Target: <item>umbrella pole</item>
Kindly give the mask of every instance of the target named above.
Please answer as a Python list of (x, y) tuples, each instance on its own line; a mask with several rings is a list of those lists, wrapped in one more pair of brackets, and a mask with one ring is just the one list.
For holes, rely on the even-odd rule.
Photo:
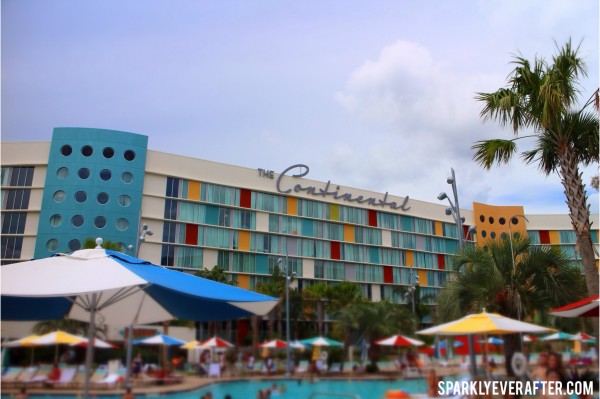
[(475, 350), (474, 340), (474, 336), (471, 334), (469, 335), (468, 336), (468, 345), (470, 357), (470, 363), (471, 373), (473, 377), (474, 378), (477, 374), (477, 368)]
[(132, 352), (133, 330), (134, 326), (132, 322), (129, 326), (129, 330), (127, 336), (127, 341), (126, 364), (126, 378), (125, 385), (127, 388), (131, 387), (131, 374)]
[(93, 341), (95, 334), (95, 315), (97, 303), (97, 294), (93, 292), (91, 301), (90, 312), (90, 320), (88, 332), (88, 342), (86, 354), (85, 374), (84, 389), (84, 397), (85, 399), (89, 398), (90, 383), (91, 371), (93, 356), (93, 347), (94, 349)]

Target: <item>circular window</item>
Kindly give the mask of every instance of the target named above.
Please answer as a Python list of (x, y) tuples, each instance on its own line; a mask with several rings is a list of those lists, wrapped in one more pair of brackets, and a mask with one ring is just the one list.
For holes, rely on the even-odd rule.
[(84, 219), (82, 215), (74, 215), (71, 220), (72, 225), (75, 227), (81, 227), (83, 224), (84, 223)]
[(71, 251), (75, 251), (81, 249), (81, 242), (78, 240), (76, 239), (72, 239), (74, 240), (69, 241), (68, 246)]
[(504, 225), (506, 223), (506, 219), (504, 217), (500, 217), (499, 220), (498, 220), (501, 225)]
[(487, 233), (484, 229), (481, 233), (481, 234), (484, 239), (487, 235)]
[(46, 245), (46, 249), (51, 252), (53, 252), (57, 251), (58, 247), (58, 240), (56, 239), (51, 239), (47, 241)]
[(133, 180), (133, 174), (129, 172), (123, 172), (121, 178), (122, 182), (126, 184), (130, 184)]
[(61, 190), (55, 192), (53, 198), (55, 202), (59, 203), (63, 202), (66, 196), (65, 192)]
[(116, 222), (116, 226), (117, 230), (122, 231), (124, 231), (128, 229), (128, 224), (129, 226), (128, 220), (124, 218), (119, 218)]
[(63, 145), (60, 150), (60, 151), (63, 156), (67, 156), (71, 155), (72, 151), (72, 147), (69, 145)]
[(119, 205), (126, 207), (130, 206), (131, 202), (131, 198), (127, 195), (121, 195), (119, 198)]
[(479, 218), (482, 223), (483, 221), (484, 223), (485, 219), (484, 215), (480, 215), (480, 218)]
[(104, 169), (100, 171), (100, 177), (103, 181), (107, 181), (111, 179), (112, 175), (111, 171), (107, 169)]
[(64, 179), (67, 177), (68, 177), (69, 172), (68, 168), (64, 167), (62, 167), (58, 169), (56, 175), (58, 179)]
[(79, 191), (75, 193), (75, 199), (78, 203), (82, 203), (86, 201), (87, 199), (87, 193), (84, 191)]
[(107, 147), (103, 149), (103, 156), (106, 158), (112, 158), (114, 155), (114, 149), (110, 147)]
[(517, 217), (513, 217), (512, 219), (511, 217), (511, 222), (513, 225), (517, 225), (519, 222), (518, 218)]
[(60, 214), (54, 214), (50, 219), (50, 225), (53, 227), (57, 227), (61, 225), (62, 223), (62, 218)]
[(92, 155), (93, 153), (93, 149), (91, 146), (87, 145), (83, 147), (82, 146), (81, 153), (86, 157), (88, 157)]
[(494, 218), (490, 216), (488, 219), (488, 220), (490, 224), (494, 224)]
[(495, 239), (496, 237), (496, 233), (494, 232), (493, 231), (490, 235), (492, 239)]
[(89, 178), (90, 174), (90, 172), (88, 168), (81, 168), (80, 170), (79, 168), (78, 174), (79, 178), (86, 180), (85, 179)]
[(509, 237), (508, 236), (507, 234), (503, 232), (502, 234), (501, 232), (501, 239), (505, 240)]
[(97, 195), (97, 199), (98, 203), (102, 204), (106, 204), (109, 200), (109, 196), (107, 193), (103, 192), (102, 192)]
[(97, 216), (94, 221), (94, 225), (98, 228), (104, 228), (106, 225), (106, 218), (103, 216)]
[(130, 161), (134, 160), (135, 158), (135, 152), (131, 150), (127, 150), (124, 152), (124, 156), (125, 160)]

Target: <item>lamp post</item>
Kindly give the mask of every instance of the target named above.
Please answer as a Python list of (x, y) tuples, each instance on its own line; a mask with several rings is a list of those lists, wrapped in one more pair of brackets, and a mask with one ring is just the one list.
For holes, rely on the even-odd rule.
[[(465, 219), (461, 217), (459, 204), (455, 173), (453, 168), (451, 168), (451, 176), (447, 178), (447, 183), (451, 185), (453, 193), (454, 201), (453, 203), (449, 196), (444, 192), (440, 193), (437, 198), (441, 201), (446, 199), (451, 206), (445, 210), (446, 215), (452, 216), (457, 227), (458, 233), (459, 248), (462, 250), (465, 238), (463, 236), (463, 223)], [(470, 360), (470, 366), (472, 375), (475, 376), (477, 372), (474, 344), (474, 339), (473, 335), (468, 335), (468, 341)]]
[[(126, 364), (126, 376), (125, 387), (131, 387), (131, 372), (132, 350), (133, 333), (134, 325), (134, 321), (133, 319), (129, 326), (128, 339), (127, 343)], [(149, 228), (147, 224), (141, 224), (138, 232), (137, 241), (135, 249), (135, 257), (137, 258), (139, 254), (141, 243), (145, 242), (146, 236), (152, 236), (153, 232)]]
[(283, 259), (279, 258), (277, 262), (280, 268), (284, 272), (285, 278), (285, 289), (286, 311), (286, 343), (287, 341), (286, 350), (286, 374), (287, 376), (291, 375), (290, 360), (290, 323), (289, 300), (289, 286), (292, 278), (295, 273), (289, 273), (288, 266), (288, 256), (286, 253), (285, 262), (285, 266), (286, 267), (282, 268)]
[(416, 320), (415, 298), (415, 294), (416, 288), (419, 284), (419, 278), (418, 273), (414, 273), (414, 265), (410, 270), (410, 278), (409, 276), (410, 283), (409, 292), (407, 293), (407, 297), (409, 293), (411, 297), (412, 311), (412, 312)]

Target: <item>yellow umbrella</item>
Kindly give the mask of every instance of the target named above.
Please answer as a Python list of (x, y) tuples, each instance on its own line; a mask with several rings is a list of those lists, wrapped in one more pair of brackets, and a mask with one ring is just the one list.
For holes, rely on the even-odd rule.
[(417, 334), (430, 335), (446, 335), (450, 336), (454, 335), (477, 334), (508, 334), (524, 332), (525, 333), (543, 333), (555, 331), (554, 329), (520, 321), (503, 316), (499, 314), (484, 312), (481, 313), (468, 315), (458, 320), (443, 324), (423, 330), (417, 332)]
[(2, 346), (11, 347), (33, 346), (36, 346), (30, 342), (33, 340), (39, 338), (39, 336), (34, 334), (32, 335), (8, 342), (2, 344)]
[(199, 341), (193, 340), (191, 341), (190, 341), (181, 346), (180, 347), (180, 348), (185, 349), (192, 349), (199, 348), (201, 344), (201, 342)]
[(40, 336), (30, 341), (33, 345), (37, 346), (52, 345), (56, 345), (55, 356), (55, 361), (58, 361), (58, 345), (61, 344), (72, 345), (87, 342), (87, 338), (82, 337), (71, 334), (61, 330), (59, 330)]
[(30, 360), (32, 366), (34, 362), (34, 347), (35, 345), (31, 343), (31, 341), (38, 338), (39, 336), (34, 334), (29, 336), (28, 336), (2, 344), (2, 346), (9, 347), (31, 347), (31, 356)]

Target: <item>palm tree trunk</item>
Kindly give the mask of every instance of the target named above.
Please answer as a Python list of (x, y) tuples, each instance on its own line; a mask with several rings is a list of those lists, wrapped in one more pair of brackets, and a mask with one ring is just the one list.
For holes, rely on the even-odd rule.
[[(561, 181), (565, 189), (570, 218), (577, 237), (577, 247), (581, 256), (588, 293), (591, 296), (599, 294), (599, 277), (595, 257), (594, 248), (591, 236), (590, 214), (581, 173), (579, 172), (577, 160), (573, 152), (567, 148), (559, 154), (560, 164), (560, 171)], [(599, 327), (597, 318), (593, 320), (594, 336), (599, 340)]]
[(512, 367), (512, 358), (514, 353), (520, 351), (520, 334), (508, 334), (504, 336), (504, 343), (505, 363), (505, 367), (507, 376), (512, 377), (516, 376)]

